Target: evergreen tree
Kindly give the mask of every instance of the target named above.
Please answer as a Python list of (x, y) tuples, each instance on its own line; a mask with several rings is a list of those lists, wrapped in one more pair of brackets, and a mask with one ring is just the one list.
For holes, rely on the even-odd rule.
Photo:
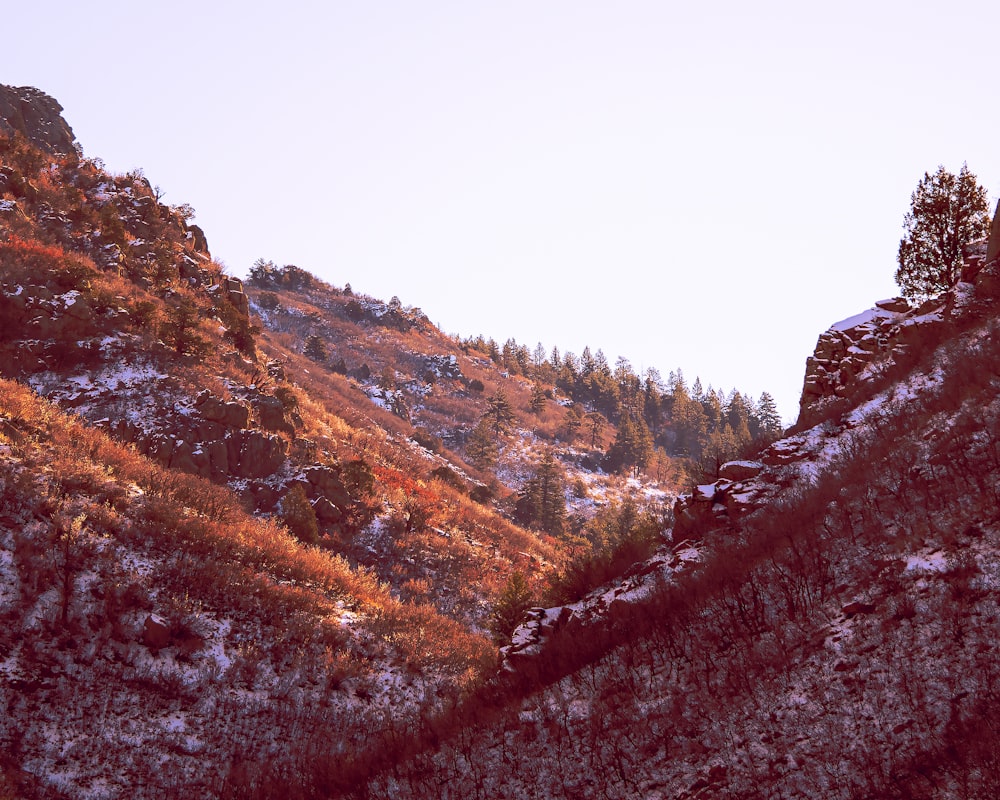
[(250, 283), (258, 287), (264, 288), (270, 286), (275, 283), (276, 277), (280, 277), (278, 269), (273, 261), (266, 260), (262, 258), (258, 258), (251, 267), (249, 271), (248, 278)]
[(740, 393), (734, 389), (730, 395), (726, 409), (726, 422), (740, 448), (750, 442), (750, 432), (749, 428), (750, 412), (746, 402)]
[(957, 177), (940, 166), (933, 176), (926, 173), (911, 196), (911, 207), (904, 219), (905, 236), (900, 242), (898, 253), (898, 268), (894, 277), (907, 298), (922, 299), (939, 294), (954, 285), (960, 278), (964, 246), (987, 235), (990, 223), (986, 192), (964, 163)]
[(717, 477), (721, 466), (728, 461), (732, 460), (738, 456), (741, 444), (728, 423), (724, 422), (721, 428), (711, 432), (708, 436), (701, 453), (701, 465), (704, 472), (713, 478)]
[(516, 517), (522, 524), (535, 526), (552, 535), (559, 535), (563, 532), (566, 512), (565, 501), (565, 486), (561, 468), (550, 451), (546, 451), (542, 461), (538, 466), (533, 476), (528, 479), (520, 492), (515, 510)]
[(606, 420), (604, 416), (598, 412), (589, 412), (585, 418), (590, 429), (591, 441), (591, 448), (596, 448), (601, 434), (606, 424)]
[(642, 418), (626, 412), (620, 419), (615, 440), (604, 459), (608, 468), (614, 471), (622, 469), (631, 469), (636, 477), (649, 464), (653, 451), (653, 441), (647, 426)]
[(328, 359), (329, 355), (326, 344), (322, 338), (315, 334), (310, 334), (306, 339), (303, 350), (305, 356), (318, 363), (323, 363)]
[(202, 355), (207, 349), (208, 343), (198, 332), (199, 319), (203, 314), (193, 300), (186, 296), (181, 296), (171, 304), (167, 319), (162, 328), (161, 334), (165, 340), (172, 345), (176, 354), (197, 356)]
[(568, 410), (560, 432), (560, 437), (567, 442), (573, 442), (577, 435), (582, 424), (583, 417), (583, 413), (578, 405), (573, 405)]
[(495, 642), (499, 647), (508, 643), (513, 632), (522, 620), (524, 613), (533, 604), (532, 595), (524, 575), (519, 572), (512, 572), (504, 589), (497, 600), (489, 621), (489, 628)]
[(487, 399), (487, 410), (483, 418), (489, 421), (490, 428), (496, 440), (509, 432), (516, 418), (513, 409), (502, 388), (498, 388), (497, 392)]
[(783, 430), (782, 421), (774, 399), (767, 391), (762, 393), (758, 403), (758, 416), (761, 433), (761, 435), (769, 439), (774, 439), (781, 435)]
[(534, 384), (532, 391), (532, 395), (529, 407), (533, 414), (540, 415), (545, 408), (547, 399), (544, 389), (538, 384)]
[(499, 448), (496, 440), (492, 434), (488, 421), (484, 416), (473, 430), (466, 445), (466, 450), (469, 457), (477, 466), (486, 469), (495, 466), (499, 453)]
[(696, 460), (700, 458), (702, 447), (707, 439), (708, 427), (706, 416), (702, 405), (689, 396), (681, 380), (675, 383), (675, 388), (672, 394), (672, 403), (670, 429), (674, 435), (673, 452)]

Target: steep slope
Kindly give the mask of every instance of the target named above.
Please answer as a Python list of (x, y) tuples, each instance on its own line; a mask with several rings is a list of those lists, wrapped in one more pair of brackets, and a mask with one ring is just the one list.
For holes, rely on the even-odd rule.
[(581, 603), (534, 614), (514, 639), (535, 633), (529, 659), (515, 661), (501, 691), (452, 716), (448, 741), (423, 750), (418, 745), (406, 768), (368, 778), (366, 796), (440, 797), (995, 797), (999, 745), (996, 646), (1000, 617), (995, 588), (1000, 584), (1000, 341), (994, 261), (970, 270), (968, 278), (933, 309), (867, 314), (821, 338), (821, 350), (830, 338), (884, 317), (900, 327), (928, 326), (904, 351), (892, 334), (849, 392), (834, 393), (825, 418), (812, 416), (816, 394), (808, 387), (799, 432), (771, 446), (756, 464), (732, 464), (729, 477), (701, 487), (679, 502), (674, 550), (666, 549), (624, 585), (605, 587)]
[(446, 337), (417, 309), (335, 288), (297, 267), (257, 262), (245, 287), (215, 262), (188, 206), (167, 207), (140, 171), (116, 176), (80, 154), (52, 98), (9, 87), (0, 98), (0, 369), (0, 751), (0, 794), (40, 797), (900, 797), (996, 796), (1000, 737), (996, 728), (1000, 516), (998, 238), (971, 257), (958, 287), (917, 309), (889, 300), (824, 332), (808, 365), (799, 423), (779, 440), (765, 404), (633, 370), (623, 358), (612, 369), (601, 354), (531, 353), (520, 345)]
[[(264, 788), (272, 774), (300, 774), (317, 754), (348, 753), (361, 764), (378, 752), (390, 719), (420, 724), (495, 670), (496, 650), (486, 634), (496, 604), (513, 576), (538, 595), (570, 552), (591, 549), (511, 520), (516, 494), (564, 407), (552, 400), (529, 416), (528, 384), (461, 350), (412, 310), (357, 297), (362, 312), (343, 329), (387, 385), (318, 367), (284, 326), (329, 312), (338, 293), (310, 277), (311, 295), (278, 289), (281, 307), (265, 308), (214, 261), (188, 206), (166, 206), (140, 171), (115, 176), (74, 148), (39, 147), (39, 133), (62, 121), (51, 98), (17, 89), (18, 114), (10, 134), (0, 133), (0, 440), (3, 489), (0, 520), (2, 704), (0, 778), (31, 797), (214, 797)], [(501, 383), (511, 392), (514, 421), (496, 471), (473, 466), (437, 434), (475, 422)], [(583, 515), (630, 492), (661, 506), (663, 491), (646, 496), (634, 482), (581, 469), (590, 483), (573, 498)], [(384, 368), (393, 365), (406, 397), (423, 398), (406, 420)], [(405, 336), (417, 322), (410, 346), (379, 331)]]
[[(110, 797), (221, 796), (235, 776), (282, 763), (304, 731), (323, 730), (326, 745), (360, 750), (385, 715), (416, 716), (491, 670), (496, 651), (482, 632), (490, 601), (515, 563), (552, 560), (551, 547), (450, 487), (420, 479), (439, 464), (432, 455), (374, 424), (359, 429), (336, 414), (336, 396), (317, 399), (261, 354), (243, 287), (211, 260), (203, 233), (190, 223), (190, 208), (164, 206), (141, 173), (112, 176), (96, 161), (39, 149), (19, 130), (0, 138), (0, 376), (0, 438), (4, 512), (0, 522), (4, 631), (2, 646), (2, 772), (28, 796)], [(349, 536), (383, 516), (398, 497), (417, 509), (433, 504), (441, 531), (475, 530), (477, 540), (502, 540), (502, 548), (426, 545), (429, 552), (449, 564), (449, 581), (395, 590), (338, 554), (334, 535)], [(322, 547), (315, 547), (316, 523), (325, 513)], [(464, 569), (487, 573), (474, 586)]]

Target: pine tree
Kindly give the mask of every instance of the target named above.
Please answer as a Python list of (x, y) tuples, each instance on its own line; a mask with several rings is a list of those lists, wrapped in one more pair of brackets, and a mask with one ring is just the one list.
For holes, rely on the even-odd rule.
[(653, 451), (653, 443), (651, 435), (643, 419), (630, 413), (624, 413), (620, 419), (615, 440), (604, 459), (610, 470), (631, 469), (636, 477), (649, 464)]
[(963, 260), (963, 246), (988, 235), (990, 223), (986, 192), (964, 162), (959, 174), (955, 176), (940, 166), (933, 176), (926, 173), (911, 196), (911, 207), (904, 220), (905, 235), (900, 242), (898, 253), (898, 268), (894, 277), (907, 298), (922, 299), (939, 294), (959, 281)]
[(176, 354), (198, 356), (203, 354), (207, 349), (209, 343), (197, 332), (199, 322), (202, 312), (191, 298), (182, 296), (171, 304), (167, 319), (162, 328), (161, 334), (166, 341), (172, 345)]
[(583, 414), (579, 406), (575, 404), (569, 408), (560, 432), (560, 437), (567, 442), (573, 442), (578, 434), (580, 428), (582, 424)]
[(501, 387), (495, 394), (487, 399), (487, 410), (484, 416), (489, 422), (491, 429), (496, 440), (509, 432), (516, 418), (513, 409)]
[(774, 439), (781, 435), (783, 428), (781, 418), (774, 399), (767, 391), (762, 393), (758, 403), (758, 417), (761, 433), (765, 437), (769, 439)]
[(520, 492), (515, 511), (518, 520), (524, 524), (536, 526), (551, 535), (559, 535), (563, 532), (566, 512), (565, 499), (565, 486), (562, 471), (550, 450), (547, 451), (532, 477), (528, 479)]
[(499, 455), (499, 450), (497, 442), (491, 431), (488, 421), (484, 416), (473, 430), (466, 445), (466, 450), (469, 457), (476, 465), (482, 468), (490, 468), (494, 466)]
[(545, 408), (547, 399), (544, 389), (540, 385), (535, 384), (532, 391), (532, 395), (530, 403), (530, 409), (535, 415), (540, 415)]
[(497, 645), (503, 645), (509, 642), (512, 633), (520, 623), (526, 610), (533, 604), (532, 595), (524, 575), (519, 572), (512, 572), (504, 589), (497, 600), (489, 621), (489, 628), (494, 640)]
[(303, 352), (305, 356), (318, 363), (325, 362), (329, 355), (325, 342), (321, 337), (315, 334), (310, 334), (307, 338), (304, 345)]

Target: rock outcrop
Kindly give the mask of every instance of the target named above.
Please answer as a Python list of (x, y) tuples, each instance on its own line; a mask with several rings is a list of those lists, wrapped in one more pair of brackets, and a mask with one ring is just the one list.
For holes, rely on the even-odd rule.
[(813, 355), (807, 358), (799, 417), (793, 430), (803, 430), (822, 420), (827, 414), (831, 401), (837, 398), (855, 401), (863, 396), (874, 379), (897, 366), (906, 366), (912, 358), (941, 339), (947, 330), (977, 313), (1000, 296), (1000, 202), (998, 205), (989, 240), (972, 244), (965, 249), (965, 262), (959, 282), (949, 290), (914, 307), (901, 297), (877, 302), (873, 308), (837, 323), (820, 335)]
[(8, 134), (19, 133), (41, 149), (53, 154), (64, 155), (72, 152), (75, 147), (75, 137), (71, 128), (61, 115), (62, 107), (55, 99), (34, 87), (15, 87), (0, 85), (0, 131)]

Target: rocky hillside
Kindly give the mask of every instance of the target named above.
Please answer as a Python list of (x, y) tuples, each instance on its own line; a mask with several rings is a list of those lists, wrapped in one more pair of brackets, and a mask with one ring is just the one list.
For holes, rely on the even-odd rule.
[[(115, 176), (77, 148), (54, 100), (35, 90), (3, 88), (0, 143), (0, 442), (3, 454), (0, 560), (5, 635), (0, 642), (4, 791), (31, 797), (214, 797), (247, 791), (277, 770), (300, 769), (304, 739), (364, 761), (378, 746), (385, 719), (427, 719), (494, 674), (499, 652), (525, 605), (579, 595), (649, 553), (663, 538), (676, 488), (695, 467), (688, 456), (648, 458), (651, 449), (625, 453), (638, 439), (621, 436), (621, 393), (604, 358), (589, 359), (564, 387), (547, 358), (528, 368), (524, 349), (445, 337), (416, 309), (334, 288), (299, 268), (258, 265), (246, 287), (214, 261), (189, 206), (166, 206), (141, 171)], [(667, 389), (653, 381), (643, 395), (663, 421), (663, 442), (675, 436), (660, 400)], [(634, 399), (639, 377), (622, 370)]]
[(608, 362), (600, 351), (579, 355), (444, 335), (416, 308), (332, 286), (299, 267), (258, 261), (244, 284), (221, 269), (188, 206), (167, 206), (140, 170), (117, 176), (80, 152), (56, 102), (37, 90), (0, 87), (0, 685), (0, 795), (16, 798), (311, 797), (725, 797), (996, 796), (995, 645), (1000, 624), (994, 589), (1000, 579), (997, 269), (1000, 234), (973, 254), (958, 287), (917, 309), (890, 300), (823, 333), (808, 367), (799, 422), (782, 436), (769, 403)]
[(515, 633), (495, 695), (475, 698), (448, 719), (452, 735), (441, 745), (414, 731), (408, 765), (367, 775), (365, 796), (424, 797), (433, 786), (440, 797), (992, 797), (997, 795), (998, 713), (996, 646), (1000, 625), (996, 588), (1000, 583), (1000, 401), (1000, 326), (995, 258), (970, 260), (961, 283), (943, 297), (916, 310), (886, 302), (825, 332), (810, 364), (796, 433), (771, 445), (755, 460), (727, 464), (721, 477), (678, 499), (671, 543), (628, 575), (570, 605), (533, 609)]

